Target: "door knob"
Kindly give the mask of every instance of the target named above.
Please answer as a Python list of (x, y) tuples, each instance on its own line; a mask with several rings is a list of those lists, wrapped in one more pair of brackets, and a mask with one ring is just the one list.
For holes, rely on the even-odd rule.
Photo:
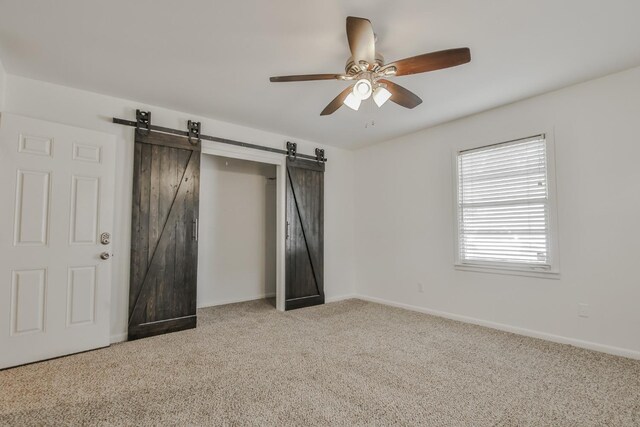
[(108, 252), (104, 252), (100, 254), (100, 258), (103, 260), (108, 260), (110, 258), (110, 254)]

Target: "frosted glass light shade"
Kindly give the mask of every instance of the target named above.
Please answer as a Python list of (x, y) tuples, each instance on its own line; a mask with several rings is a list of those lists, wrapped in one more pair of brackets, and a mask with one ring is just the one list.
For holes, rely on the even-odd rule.
[(376, 88), (374, 92), (373, 93), (373, 99), (377, 106), (380, 107), (392, 96), (391, 92), (389, 91), (385, 88), (380, 86), (380, 87)]
[(371, 95), (372, 91), (372, 87), (371, 82), (367, 79), (364, 78), (359, 80), (354, 84), (353, 91), (354, 96), (355, 96), (361, 100), (367, 100)]
[(345, 99), (343, 102), (344, 104), (345, 105), (352, 109), (356, 111), (360, 108), (361, 100), (352, 93), (349, 93), (349, 94)]

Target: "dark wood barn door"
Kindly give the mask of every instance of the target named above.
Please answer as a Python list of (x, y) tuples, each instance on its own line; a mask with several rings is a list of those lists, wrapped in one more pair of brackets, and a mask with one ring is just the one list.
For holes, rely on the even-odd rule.
[(199, 201), (200, 144), (191, 145), (186, 138), (155, 132), (136, 131), (134, 163), (131, 250), (131, 266), (128, 334), (129, 340), (196, 327), (197, 236), (197, 228)]
[(320, 163), (298, 159), (294, 160), (287, 159), (287, 181), (286, 204), (287, 229), (286, 252), (286, 297), (285, 306), (286, 310), (316, 305), (324, 303), (323, 260), (323, 241), (324, 183), (324, 163)]

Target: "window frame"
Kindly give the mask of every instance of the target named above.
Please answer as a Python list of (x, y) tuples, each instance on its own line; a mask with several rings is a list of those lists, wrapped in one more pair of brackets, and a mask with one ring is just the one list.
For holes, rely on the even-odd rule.
[[(555, 144), (553, 132), (538, 132), (527, 136), (508, 139), (501, 142), (467, 144), (462, 147), (454, 148), (452, 153), (453, 187), (453, 200), (454, 258), (454, 266), (456, 270), (535, 277), (554, 279), (560, 279), (558, 240), (557, 202), (556, 191)], [(460, 256), (459, 213), (459, 167), (458, 156), (463, 152), (499, 145), (512, 143), (542, 135), (545, 139), (546, 153), (548, 203), (548, 217), (549, 267), (512, 263), (497, 263), (485, 261), (463, 261)]]

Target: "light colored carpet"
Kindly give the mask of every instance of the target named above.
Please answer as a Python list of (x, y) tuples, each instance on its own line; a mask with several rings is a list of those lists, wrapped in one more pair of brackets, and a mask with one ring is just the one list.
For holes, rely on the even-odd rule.
[(570, 426), (607, 425), (613, 426), (640, 425), (640, 362), (570, 347), (357, 300), (351, 300), (279, 314), (265, 300), (199, 310), (198, 329), (115, 345), (108, 348), (0, 372), (0, 424), (6, 425), (366, 425), (493, 426), (539, 425)]

